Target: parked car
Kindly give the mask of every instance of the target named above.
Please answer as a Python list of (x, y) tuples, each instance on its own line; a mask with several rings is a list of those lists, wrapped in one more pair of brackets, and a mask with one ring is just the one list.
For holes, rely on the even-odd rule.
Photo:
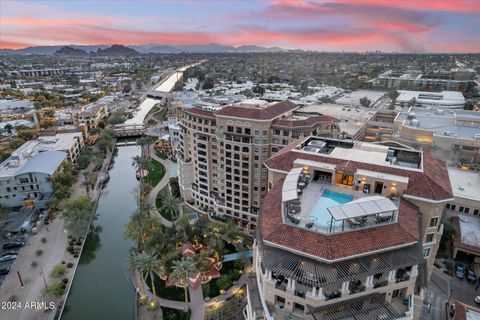
[(25, 243), (19, 242), (12, 242), (14, 241), (7, 243), (3, 245), (3, 249), (5, 250), (17, 248), (23, 247)]
[(466, 271), (466, 279), (470, 284), (474, 284), (478, 281), (477, 280), (474, 270), (471, 268), (467, 268)]
[(17, 255), (8, 255), (4, 256), (0, 258), (0, 262), (5, 262), (15, 260), (17, 257)]
[(463, 264), (457, 263), (455, 265), (455, 276), (458, 278), (463, 280), (465, 276), (465, 269)]
[(12, 255), (18, 255), (18, 251), (14, 251), (12, 250), (10, 251), (6, 251), (2, 253), (2, 258), (3, 256)]
[(476, 296), (475, 301), (479, 306), (480, 304), (480, 296)]
[(7, 275), (9, 273), (10, 269), (10, 267), (4, 267), (6, 268), (1, 268), (0, 271), (0, 275)]

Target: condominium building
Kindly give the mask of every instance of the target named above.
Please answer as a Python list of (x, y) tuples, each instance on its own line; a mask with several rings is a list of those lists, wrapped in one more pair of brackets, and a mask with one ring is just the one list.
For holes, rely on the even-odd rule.
[(452, 200), (452, 193), (445, 164), (422, 152), (397, 146), (393, 143), (386, 145), (313, 137), (308, 137), (290, 144), (267, 160), (269, 190), (260, 212), (254, 251), (254, 268), (256, 279), (248, 282), (247, 298), (248, 304), (244, 311), (246, 319), (281, 319), (285, 318), (334, 320), (341, 319), (418, 319), (422, 305), (423, 288), (430, 275), (443, 229), (441, 221), (445, 203)]
[(33, 201), (38, 209), (46, 206), (46, 202), (50, 197), (53, 191), (48, 178), (60, 169), (61, 163), (67, 159), (66, 153), (61, 151), (50, 151), (40, 152), (28, 148), (28, 145), (24, 145), (18, 149), (6, 160), (0, 165), (0, 207), (17, 207), (25, 205), (28, 202)]
[(35, 140), (31, 140), (26, 142), (20, 147), (6, 160), (0, 166), (0, 206), (5, 207), (9, 207), (22, 206), (26, 200), (32, 200), (36, 201), (37, 208), (45, 205), (45, 201), (50, 197), (52, 190), (48, 177), (52, 175), (59, 169), (62, 162), (65, 161), (74, 162), (84, 144), (83, 136), (81, 132), (74, 132), (72, 133), (63, 133), (52, 136), (42, 136)]
[(410, 90), (441, 91), (445, 90), (466, 92), (477, 85), (474, 80), (476, 73), (474, 69), (461, 69), (457, 68), (449, 71), (440, 70), (427, 74), (423, 74), (418, 71), (410, 71), (406, 73), (400, 73), (389, 70), (376, 77), (372, 84), (374, 88)]
[(79, 107), (73, 108), (71, 110), (73, 122), (78, 125), (82, 125), (86, 126), (88, 130), (97, 127), (100, 121), (104, 118), (108, 116), (108, 109), (107, 104), (101, 103), (93, 103)]
[(298, 105), (288, 101), (277, 103), (249, 103), (227, 106), (215, 111), (198, 108), (183, 108), (180, 118), (180, 142), (178, 146), (179, 164), (179, 181), (182, 195), (185, 200), (201, 212), (216, 216), (233, 218), (238, 225), (253, 233), (257, 220), (257, 215), (263, 199), (267, 191), (267, 170), (263, 165), (264, 161), (288, 144), (293, 140), (312, 135), (331, 137), (338, 137), (339, 129), (334, 118), (319, 114), (309, 114), (296, 112)]

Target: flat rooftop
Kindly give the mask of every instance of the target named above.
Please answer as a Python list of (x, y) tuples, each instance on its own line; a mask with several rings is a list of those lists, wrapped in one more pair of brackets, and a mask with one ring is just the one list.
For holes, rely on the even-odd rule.
[(435, 135), (470, 140), (476, 140), (475, 136), (480, 133), (480, 113), (471, 111), (461, 110), (444, 110), (440, 108), (433, 108), (411, 107), (408, 112), (400, 112), (395, 119), (396, 123), (403, 123), (403, 126), (422, 129), (434, 132)]
[(457, 91), (428, 92), (422, 91), (398, 90), (399, 95), (397, 98), (397, 102), (403, 103), (407, 103), (413, 99), (415, 99), (418, 104), (422, 104), (439, 105), (446, 107), (451, 106), (461, 106), (465, 103), (465, 99), (462, 93)]
[(364, 163), (388, 167), (393, 167), (417, 171), (421, 171), (423, 164), (421, 151), (407, 149), (395, 148), (366, 142), (354, 141), (354, 142), (316, 137), (311, 137), (294, 148), (294, 151), (299, 152), (312, 153), (331, 158)]
[(463, 244), (471, 246), (480, 249), (480, 219), (474, 216), (470, 215), (463, 215), (459, 214), (459, 221), (461, 237), (460, 239)]
[(480, 201), (480, 173), (472, 171), (457, 169), (459, 168), (448, 167), (448, 172), (450, 179), (451, 186), (454, 197), (457, 197), (476, 201)]
[(358, 90), (350, 93), (345, 93), (338, 98), (335, 102), (339, 104), (349, 105), (356, 106), (360, 106), (360, 99), (364, 97), (367, 97), (371, 102), (372, 105), (376, 102), (386, 94), (387, 93), (383, 91), (363, 90)]
[[(52, 136), (46, 136), (40, 137), (36, 140), (31, 140), (26, 142), (16, 150), (12, 154), (9, 158), (2, 163), (0, 167), (0, 177), (8, 177), (16, 175), (22, 167), (26, 166), (29, 161), (37, 155), (55, 151), (55, 152), (69, 150), (79, 136), (83, 136), (81, 132), (75, 132), (73, 133), (63, 133)], [(60, 157), (58, 153), (52, 161), (57, 161)], [(48, 160), (49, 158), (45, 156), (41, 156), (44, 160)], [(53, 155), (56, 153), (48, 153)]]
[(339, 104), (329, 103), (325, 103), (323, 104), (316, 104), (305, 106), (299, 109), (299, 111), (304, 112), (313, 112), (331, 116), (340, 120), (342, 120), (338, 122), (341, 131), (345, 131), (350, 136), (354, 136), (363, 126), (365, 122), (369, 120), (375, 116), (375, 111), (370, 108), (356, 107), (351, 107)]

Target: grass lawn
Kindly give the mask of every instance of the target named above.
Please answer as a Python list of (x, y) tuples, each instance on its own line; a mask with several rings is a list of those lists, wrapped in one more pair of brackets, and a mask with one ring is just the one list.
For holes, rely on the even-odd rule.
[(153, 120), (154, 119), (149, 119), (151, 120), (148, 120), (147, 124), (150, 126), (154, 126), (157, 125), (157, 121)]
[[(183, 288), (179, 288), (175, 286), (167, 287), (165, 287), (165, 282), (156, 275), (154, 275), (155, 280), (154, 278), (156, 292), (157, 296), (166, 299), (180, 301), (185, 301), (184, 293), (184, 289)], [(148, 276), (147, 276), (146, 281), (151, 291), (151, 282)]]
[(150, 166), (146, 180), (152, 188), (156, 186), (158, 184), (165, 174), (165, 168), (161, 163), (157, 161), (152, 159), (150, 162)]
[(170, 208), (163, 208), (162, 197), (166, 195), (167, 193), (167, 187), (166, 187), (160, 191), (157, 196), (156, 201), (156, 206), (160, 214), (166, 219), (170, 221), (174, 221), (173, 212), (174, 211)]
[(162, 307), (162, 311), (163, 319), (168, 320), (186, 320), (190, 319), (190, 311), (186, 312), (181, 310), (174, 309)]

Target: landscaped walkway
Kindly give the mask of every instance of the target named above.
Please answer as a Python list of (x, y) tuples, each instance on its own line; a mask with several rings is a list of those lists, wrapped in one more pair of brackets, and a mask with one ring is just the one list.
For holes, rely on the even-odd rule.
[[(153, 159), (161, 163), (165, 168), (165, 174), (161, 180), (150, 192), (148, 198), (148, 202), (151, 206), (152, 213), (159, 217), (162, 224), (169, 228), (173, 227), (173, 223), (162, 216), (158, 211), (156, 207), (156, 198), (161, 190), (166, 187), (172, 175), (172, 171), (175, 167), (173, 162), (160, 158), (156, 154), (152, 144), (150, 147), (150, 154)], [(149, 300), (155, 298), (160, 307), (163, 307), (180, 310), (185, 310), (185, 302), (164, 299), (158, 296), (154, 297), (153, 293), (149, 290), (147, 285), (137, 270), (133, 275), (132, 280), (134, 286), (138, 292), (141, 292), (141, 288), (145, 288), (145, 293)], [(203, 293), (201, 286), (196, 289), (189, 287), (189, 291), (190, 301), (188, 306), (191, 311), (190, 320), (203, 320), (205, 314)], [(182, 214), (182, 206), (180, 206), (180, 217)]]
[(148, 202), (151, 207), (151, 211), (154, 215), (158, 216), (162, 223), (164, 225), (168, 227), (172, 227), (173, 223), (162, 216), (158, 211), (156, 204), (156, 200), (158, 193), (168, 185), (169, 181), (172, 176), (172, 168), (174, 167), (174, 163), (169, 160), (163, 159), (157, 156), (153, 147), (153, 145), (150, 145), (150, 154), (153, 159), (161, 163), (165, 168), (165, 173), (163, 177), (159, 183), (151, 190), (148, 196)]

